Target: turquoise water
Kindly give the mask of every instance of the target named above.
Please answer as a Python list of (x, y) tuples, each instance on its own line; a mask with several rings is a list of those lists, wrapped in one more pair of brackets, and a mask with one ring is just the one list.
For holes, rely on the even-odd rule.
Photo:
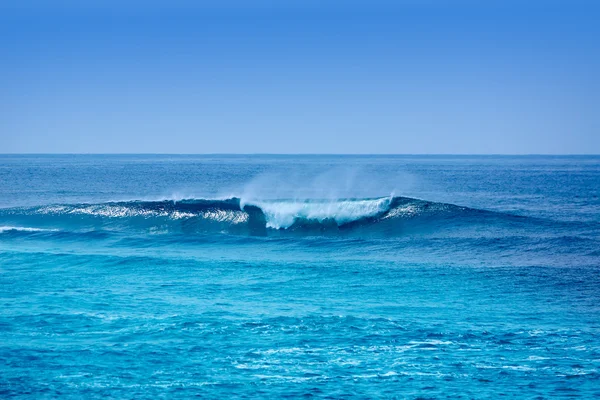
[(0, 155), (0, 397), (131, 398), (271, 398), (294, 397), (341, 398), (496, 398), (502, 395), (518, 398), (600, 397), (600, 157), (284, 156), (14, 156)]

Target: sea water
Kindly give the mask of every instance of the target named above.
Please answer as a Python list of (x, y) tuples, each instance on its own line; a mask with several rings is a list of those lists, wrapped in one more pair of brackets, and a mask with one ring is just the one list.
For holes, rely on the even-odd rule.
[(63, 398), (287, 398), (304, 397), (331, 398), (547, 398), (600, 396), (600, 157), (381, 156), (0, 155), (0, 397)]

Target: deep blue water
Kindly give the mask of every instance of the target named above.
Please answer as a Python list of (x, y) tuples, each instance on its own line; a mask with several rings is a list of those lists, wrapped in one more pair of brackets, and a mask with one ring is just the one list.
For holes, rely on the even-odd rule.
[(437, 156), (258, 156), (67, 155), (63, 156), (0, 155), (0, 397), (46, 398), (188, 398), (272, 398), (295, 397), (340, 398), (551, 398), (600, 396), (600, 156), (563, 157)]

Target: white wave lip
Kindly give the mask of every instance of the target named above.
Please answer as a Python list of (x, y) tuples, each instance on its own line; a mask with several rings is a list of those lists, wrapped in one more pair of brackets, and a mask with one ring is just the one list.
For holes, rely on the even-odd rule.
[(27, 227), (5, 226), (0, 226), (0, 233), (15, 231), (26, 232), (51, 232), (58, 231), (55, 229), (51, 229), (35, 228)]
[(338, 225), (347, 223), (361, 219), (376, 216), (388, 210), (392, 199), (390, 196), (385, 198), (356, 200), (342, 200), (318, 201), (312, 200), (308, 201), (254, 201), (242, 202), (242, 208), (244, 204), (256, 206), (260, 208), (265, 216), (267, 227), (277, 229), (284, 228), (288, 228), (293, 225), (296, 220), (301, 219), (322, 222), (326, 220), (334, 220)]

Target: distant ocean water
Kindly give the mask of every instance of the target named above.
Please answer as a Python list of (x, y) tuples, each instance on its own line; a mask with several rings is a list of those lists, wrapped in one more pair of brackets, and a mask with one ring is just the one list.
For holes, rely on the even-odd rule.
[(0, 160), (0, 397), (40, 398), (278, 398), (289, 397), (346, 398), (551, 398), (600, 396), (600, 156), (335, 156), (1, 155)]

